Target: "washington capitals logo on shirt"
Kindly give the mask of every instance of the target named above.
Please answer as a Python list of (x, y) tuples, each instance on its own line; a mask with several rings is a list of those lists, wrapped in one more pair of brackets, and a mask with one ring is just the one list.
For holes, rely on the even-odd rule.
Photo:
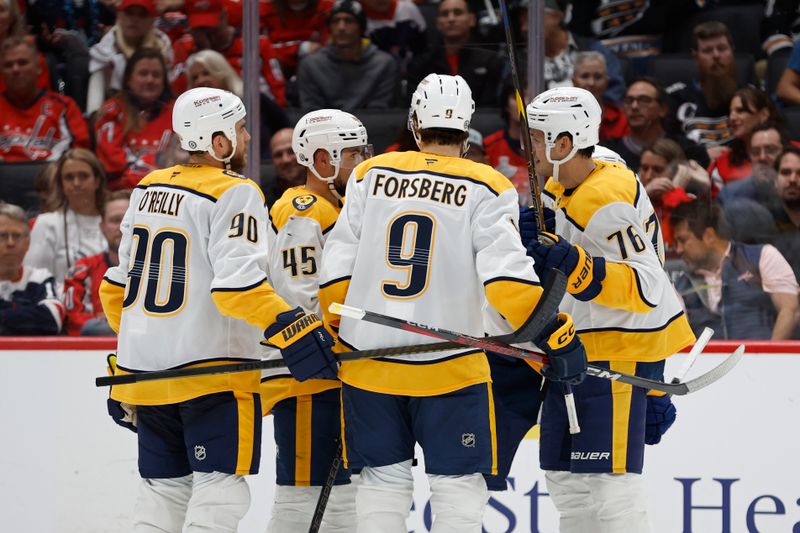
[(304, 211), (311, 207), (315, 203), (317, 199), (314, 195), (303, 195), (293, 199), (293, 204), (295, 208), (299, 211)]

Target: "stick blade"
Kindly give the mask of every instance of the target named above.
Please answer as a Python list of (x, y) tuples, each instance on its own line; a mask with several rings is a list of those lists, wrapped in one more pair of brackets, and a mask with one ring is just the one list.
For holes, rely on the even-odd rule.
[(720, 364), (708, 372), (694, 379), (684, 382), (686, 393), (692, 393), (702, 389), (714, 383), (730, 372), (742, 359), (745, 352), (745, 346), (741, 345)]

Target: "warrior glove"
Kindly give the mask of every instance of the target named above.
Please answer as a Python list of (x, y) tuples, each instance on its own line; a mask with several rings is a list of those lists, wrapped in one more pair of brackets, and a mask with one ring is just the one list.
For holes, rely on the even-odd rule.
[(264, 333), (266, 340), (260, 344), (278, 348), (290, 371), (295, 379), (302, 381), (314, 378), (319, 379), (337, 379), (338, 368), (336, 359), (331, 349), (334, 344), (333, 338), (324, 328), (320, 320), (316, 314), (307, 314), (298, 306), (296, 309), (279, 314), (276, 318), (276, 322), (267, 328)]
[(677, 412), (673, 404), (669, 395), (657, 396), (647, 395), (645, 439), (645, 444), (652, 445), (658, 444), (663, 436), (675, 421)]
[(584, 379), (588, 364), (585, 349), (575, 332), (574, 326), (571, 316), (565, 313), (559, 313), (556, 317), (533, 342), (547, 354), (548, 361), (544, 365), (541, 372), (544, 377), (553, 381), (564, 382), (575, 385), (581, 383)]
[(536, 238), (527, 244), (527, 254), (534, 259), (536, 272), (546, 272), (553, 268), (560, 270), (568, 277), (567, 291), (577, 299), (581, 301), (588, 301), (596, 297), (602, 289), (602, 282), (606, 277), (605, 258), (589, 256), (582, 247), (570, 243), (557, 235), (545, 232), (540, 232), (554, 241), (553, 245), (542, 244)]
[[(107, 409), (114, 422), (119, 425), (136, 433), (137, 431), (137, 417), (136, 406), (118, 401), (109, 397), (107, 400)], [(107, 357), (107, 372), (112, 376), (116, 374), (117, 367), (116, 362), (117, 358), (116, 354), (109, 354)]]

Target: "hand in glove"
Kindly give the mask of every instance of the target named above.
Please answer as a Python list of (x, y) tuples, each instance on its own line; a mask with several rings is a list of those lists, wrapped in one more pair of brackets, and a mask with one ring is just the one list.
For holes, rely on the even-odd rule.
[(534, 339), (534, 343), (544, 351), (548, 359), (542, 369), (542, 376), (553, 381), (565, 382), (576, 385), (583, 381), (588, 363), (584, 347), (576, 334), (571, 316), (565, 313), (559, 313), (556, 319), (552, 321), (538, 337)]
[(675, 407), (669, 395), (657, 396), (647, 395), (645, 441), (646, 444), (653, 445), (658, 444), (663, 436), (675, 421), (677, 412)]
[[(110, 397), (107, 400), (107, 409), (109, 414), (117, 424), (136, 433), (137, 431), (137, 419), (136, 406), (115, 400)], [(117, 358), (116, 354), (109, 354), (107, 358), (108, 367), (107, 370), (110, 376), (116, 375), (117, 367), (116, 362)]]
[(294, 378), (301, 382), (313, 378), (320, 379), (337, 379), (338, 369), (338, 363), (331, 349), (335, 341), (325, 329), (316, 314), (306, 314), (299, 306), (297, 308), (280, 314), (276, 318), (276, 322), (266, 329), (264, 334), (266, 339), (261, 344), (278, 348)]
[(602, 282), (606, 277), (605, 259), (601, 257), (594, 258), (586, 253), (581, 246), (574, 245), (554, 234), (541, 232), (556, 243), (551, 246), (543, 244), (536, 240), (531, 241), (527, 247), (527, 254), (533, 258), (537, 269), (546, 272), (553, 268), (560, 270), (568, 277), (567, 291), (577, 299), (583, 301), (588, 301), (596, 297), (602, 289)]

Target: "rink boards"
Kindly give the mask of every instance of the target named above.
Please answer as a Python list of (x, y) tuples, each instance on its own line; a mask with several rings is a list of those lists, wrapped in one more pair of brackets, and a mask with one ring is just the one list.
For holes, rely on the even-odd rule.
[[(128, 531), (138, 478), (135, 435), (114, 425), (105, 413), (108, 390), (94, 387), (94, 378), (105, 372), (105, 353), (114, 346), (110, 340), (40, 340), (0, 339), (2, 374), (0, 381), (0, 511), (4, 531), (66, 533)], [(800, 440), (800, 343), (758, 343), (748, 343), (748, 354), (733, 372), (711, 388), (675, 400), (679, 419), (660, 444), (646, 451), (645, 470), (654, 532), (800, 532), (800, 463), (798, 447)], [(547, 494), (542, 472), (538, 468), (536, 439), (524, 441), (512, 470), (513, 490), (493, 494), (484, 521), (485, 532), (557, 532), (556, 512)], [(274, 467), (271, 419), (266, 419), (260, 476), (251, 478), (252, 507), (240, 526), (241, 533), (263, 533), (269, 514)], [(431, 524), (425, 473), (420, 466), (416, 472), (417, 489), (408, 531), (428, 532)], [(690, 374), (696, 375), (718, 363), (724, 355), (713, 353), (701, 356)], [(678, 355), (668, 361), (667, 376), (679, 366), (684, 356)], [(732, 343), (712, 345), (707, 351), (732, 351)]]

